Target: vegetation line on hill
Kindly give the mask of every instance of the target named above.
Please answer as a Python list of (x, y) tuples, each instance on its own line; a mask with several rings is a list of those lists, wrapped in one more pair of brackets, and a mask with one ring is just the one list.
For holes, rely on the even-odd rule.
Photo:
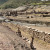
[(39, 1), (41, 0), (0, 0), (0, 8), (6, 8), (4, 9), (11, 8), (15, 8), (19, 6), (31, 4), (29, 5), (36, 5), (47, 4), (47, 5), (50, 4), (50, 1), (45, 2), (47, 1), (43, 2)]

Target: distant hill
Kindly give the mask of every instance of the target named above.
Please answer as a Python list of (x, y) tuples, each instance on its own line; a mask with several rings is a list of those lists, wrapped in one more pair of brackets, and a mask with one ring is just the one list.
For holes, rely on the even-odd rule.
[[(41, 0), (0, 0), (0, 8), (15, 8), (22, 5), (26, 5), (26, 4), (34, 4), (35, 3), (36, 4), (36, 2), (42, 1)], [(40, 3), (41, 4), (41, 2)], [(38, 3), (39, 4), (39, 3)], [(43, 3), (42, 3), (43, 4)]]
[(0, 0), (0, 4), (1, 6), (0, 7), (5, 8), (14, 8), (19, 6), (22, 5), (34, 2), (34, 0)]
[(37, 1), (41, 1), (39, 0), (0, 0), (1, 7), (0, 5), (0, 7), (5, 8), (13, 8), (17, 7), (21, 5), (29, 4), (34, 2)]
[(3, 4), (9, 0), (0, 0), (0, 5)]

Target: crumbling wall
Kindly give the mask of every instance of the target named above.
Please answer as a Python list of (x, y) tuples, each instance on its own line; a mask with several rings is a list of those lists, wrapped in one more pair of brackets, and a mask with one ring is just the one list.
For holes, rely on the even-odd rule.
[(32, 29), (32, 28), (21, 25), (17, 24), (9, 23), (3, 22), (5, 23), (1, 23), (4, 25), (10, 27), (8, 28), (12, 28), (10, 29), (16, 32), (17, 32), (18, 28), (19, 27), (21, 31), (22, 31), (26, 34), (30, 34), (32, 36), (34, 33), (34, 37), (47, 42), (50, 43), (50, 34), (43, 32), (41, 32), (35, 29)]

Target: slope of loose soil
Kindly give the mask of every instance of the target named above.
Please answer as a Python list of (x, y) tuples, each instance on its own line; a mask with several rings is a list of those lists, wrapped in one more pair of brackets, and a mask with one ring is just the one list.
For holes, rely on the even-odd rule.
[(19, 36), (18, 38), (17, 34), (8, 28), (4, 26), (0, 25), (0, 45), (1, 43), (0, 48), (2, 50), (26, 50), (30, 49), (31, 50), (30, 47), (29, 49), (25, 41), (23, 41)]
[[(7, 27), (4, 26), (0, 24), (0, 43), (1, 45), (0, 46), (1, 50), (30, 50), (32, 49), (28, 48), (29, 44), (21, 38), (18, 36), (17, 35), (17, 34)], [(37, 50), (50, 50), (50, 48), (45, 49), (47, 48), (39, 43), (41, 42), (38, 42), (38, 40), (36, 41), (34, 41), (34, 46), (36, 49)], [(49, 44), (48, 47), (50, 46)]]

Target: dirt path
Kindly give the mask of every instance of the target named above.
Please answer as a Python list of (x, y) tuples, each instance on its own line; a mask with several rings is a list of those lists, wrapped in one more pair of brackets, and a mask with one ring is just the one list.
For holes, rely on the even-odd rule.
[[(0, 45), (1, 43), (0, 48), (2, 50), (30, 50), (32, 49), (28, 48), (28, 46), (27, 42), (26, 42), (21, 38), (17, 36), (17, 34), (7, 27), (4, 26), (0, 24)], [(50, 50), (50, 49), (47, 49), (39, 44), (38, 42), (34, 41), (34, 46), (36, 49), (37, 50)]]

